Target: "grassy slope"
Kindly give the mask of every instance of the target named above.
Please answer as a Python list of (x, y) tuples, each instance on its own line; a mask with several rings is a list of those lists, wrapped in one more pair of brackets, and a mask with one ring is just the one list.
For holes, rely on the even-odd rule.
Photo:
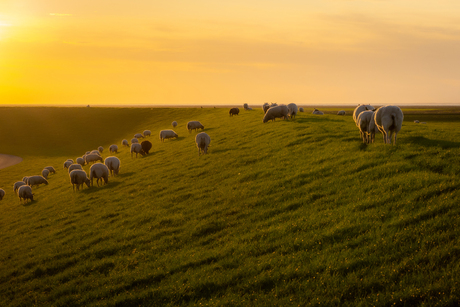
[[(355, 305), (453, 304), (459, 301), (459, 225), (460, 121), (443, 120), (456, 115), (427, 114), (427, 125), (412, 124), (421, 114), (407, 115), (396, 147), (384, 146), (379, 135), (375, 144), (364, 147), (350, 116), (300, 114), (295, 121), (261, 124), (262, 111), (243, 112), (231, 119), (225, 109), (83, 109), (51, 108), (27, 109), (4, 108), (1, 113), (9, 120), (0, 122), (2, 153), (22, 155), (24, 162), (0, 171), (0, 186), (8, 192), (0, 207), (0, 305), (28, 306), (32, 304), (61, 306), (124, 305), (251, 304), (328, 304)], [(100, 145), (107, 147), (146, 129), (152, 130), (153, 154), (132, 160), (126, 147), (118, 155), (122, 162), (121, 174), (106, 186), (73, 193), (62, 163)], [(21, 206), (12, 189), (13, 183), (26, 175), (38, 174), (45, 165), (54, 165), (59, 173), (49, 176), (50, 185), (34, 188), (36, 202)], [(186, 120), (201, 120), (212, 140), (208, 156), (199, 157), (192, 134), (185, 131)], [(178, 121), (178, 139), (161, 143), (156, 136), (160, 129), (169, 129), (173, 119)], [(30, 123), (41, 123), (37, 128), (29, 129)]]

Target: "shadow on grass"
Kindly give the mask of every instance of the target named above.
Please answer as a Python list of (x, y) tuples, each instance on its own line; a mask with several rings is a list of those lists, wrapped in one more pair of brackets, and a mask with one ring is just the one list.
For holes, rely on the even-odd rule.
[(111, 182), (109, 178), (109, 180), (108, 183), (97, 186), (97, 184), (94, 179), (93, 186), (89, 188), (86, 187), (82, 189), (84, 190), (80, 190), (80, 192), (86, 194), (90, 194), (96, 192), (100, 190), (113, 189), (123, 183), (121, 182)]
[(413, 136), (405, 138), (405, 141), (408, 141), (418, 145), (421, 145), (425, 147), (441, 147), (442, 149), (455, 148), (460, 148), (460, 142), (456, 142), (441, 140), (434, 140), (428, 139), (422, 136)]

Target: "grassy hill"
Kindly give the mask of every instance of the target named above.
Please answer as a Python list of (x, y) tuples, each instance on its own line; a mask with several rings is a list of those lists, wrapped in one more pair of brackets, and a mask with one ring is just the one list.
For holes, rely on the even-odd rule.
[[(1, 108), (0, 135), (0, 152), (24, 157), (23, 163), (0, 170), (0, 186), (7, 194), (0, 204), (0, 306), (82, 306), (281, 305), (405, 306), (420, 305), (456, 306), (460, 300), (460, 240), (458, 234), (460, 214), (460, 114), (402, 109), (407, 114), (396, 146), (384, 145), (380, 134), (373, 145), (363, 145), (351, 116), (299, 114), (296, 120), (262, 123), (262, 110), (242, 111), (239, 116), (228, 117), (228, 109)], [(107, 150), (112, 143), (120, 145), (121, 175), (109, 178), (108, 185), (73, 192), (63, 162), (101, 145)], [(36, 201), (22, 205), (13, 191), (13, 184), (24, 176), (39, 174), (46, 165), (53, 165), (58, 173), (49, 175), (49, 185), (33, 188)], [(122, 148), (120, 142), (146, 129), (151, 130), (153, 147), (150, 156), (131, 158), (128, 147)], [(212, 140), (208, 155), (200, 156), (194, 142), (195, 132), (187, 133), (185, 125), (188, 120), (201, 120)], [(170, 128), (173, 120), (178, 122), (179, 139), (159, 142), (158, 131)], [(413, 119), (423, 119), (427, 125), (414, 124)]]

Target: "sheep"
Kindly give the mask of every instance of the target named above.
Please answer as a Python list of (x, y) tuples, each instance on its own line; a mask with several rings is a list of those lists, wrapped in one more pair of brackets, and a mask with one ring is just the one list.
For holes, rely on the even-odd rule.
[(270, 109), (272, 107), (278, 106), (278, 104), (276, 103), (271, 103), (270, 105)]
[(137, 138), (134, 138), (132, 139), (131, 140), (132, 145), (134, 143), (139, 143), (138, 139)]
[(175, 138), (179, 137), (178, 136), (176, 132), (172, 130), (161, 130), (159, 134), (159, 137), (162, 142), (166, 139)]
[(84, 166), (86, 164), (85, 159), (86, 158), (83, 158), (87, 156), (86, 154), (84, 157), (81, 157), (76, 158), (76, 163), (82, 166)]
[(5, 195), (5, 191), (2, 189), (0, 189), (0, 200), (2, 200)]
[(178, 124), (177, 121), (173, 121), (171, 125), (175, 128)]
[(121, 146), (125, 146), (129, 147), (129, 144), (127, 140), (125, 139), (123, 139), (121, 143), (123, 145)]
[(87, 155), (91, 153), (92, 152), (88, 151), (84, 154)]
[(358, 105), (355, 109), (353, 113), (353, 119), (355, 123), (357, 123), (357, 119), (359, 114), (364, 111), (369, 110), (375, 110), (375, 108), (373, 106), (369, 105)]
[(74, 170), (80, 169), (81, 171), (82, 167), (80, 164), (73, 164), (69, 166), (68, 170), (69, 174)]
[(262, 108), (264, 112), (264, 114), (267, 112), (270, 107), (270, 105), (268, 103), (264, 103), (262, 107)]
[(249, 106), (248, 105), (247, 103), (244, 103), (243, 107), (246, 111), (247, 110)]
[(244, 110), (248, 111), (250, 111), (254, 110), (250, 107), (249, 107)]
[(109, 148), (109, 152), (112, 153), (117, 153), (118, 149), (118, 146), (114, 144), (112, 144)]
[(99, 180), (101, 180), (101, 185), (102, 183), (102, 179), (106, 185), (108, 182), (109, 171), (106, 165), (105, 165), (101, 163), (94, 163), (90, 168), (90, 176), (89, 178), (91, 182), (91, 186), (93, 186), (93, 178), (97, 178), (97, 184), (99, 187)]
[(145, 130), (144, 129), (143, 134), (144, 137), (151, 136), (151, 131), (149, 130)]
[(210, 136), (206, 133), (205, 132), (201, 132), (196, 135), (195, 140), (198, 150), (200, 156), (202, 154), (200, 153), (207, 154), (207, 150), (211, 140)]
[(26, 185), (27, 184), (23, 181), (18, 181), (14, 183), (13, 188), (15, 193), (17, 194), (18, 190), (20, 186)]
[(298, 112), (298, 108), (296, 104), (295, 103), (291, 103), (287, 105), (288, 109), (289, 110), (288, 115), (291, 119), (295, 118), (295, 117)]
[(102, 154), (102, 153), (104, 149), (102, 146), (99, 146), (97, 150)]
[(95, 154), (101, 156), (100, 152), (98, 151), (100, 150), (93, 150), (89, 153), (91, 154)]
[(68, 159), (65, 161), (71, 161), (69, 162), (74, 163), (73, 159)]
[(204, 126), (198, 121), (189, 121), (186, 126), (188, 131), (189, 131), (189, 133), (193, 130), (204, 129)]
[(299, 112), (304, 112), (304, 111), (303, 107), (300, 107), (299, 110)]
[(42, 173), (42, 175), (46, 180), (49, 174), (50, 173), (48, 169), (43, 169), (41, 175)]
[(270, 120), (276, 121), (275, 120), (275, 118), (283, 118), (286, 120), (288, 119), (288, 115), (289, 111), (288, 107), (284, 105), (280, 105), (282, 106), (277, 106), (269, 108), (265, 114), (263, 119), (263, 123), (265, 123)]
[(77, 189), (78, 191), (80, 187), (81, 186), (83, 190), (83, 184), (86, 184), (89, 189), (90, 185), (90, 180), (87, 176), (86, 172), (84, 170), (78, 169), (74, 169), (76, 170), (72, 170), (69, 175), (70, 177), (70, 183), (71, 183), (73, 187), (73, 191), (75, 191), (75, 184)]
[(363, 139), (363, 143), (367, 144), (370, 143), (369, 136), (368, 138), (369, 132), (369, 124), (371, 120), (374, 115), (373, 111), (368, 110), (360, 113), (357, 120), (357, 125), (360, 131), (361, 138)]
[(49, 170), (49, 172), (55, 174), (56, 172), (53, 166), (47, 166), (43, 168)]
[(18, 190), (18, 196), (20, 201), (24, 201), (27, 199), (31, 199), (29, 200), (33, 201), (33, 195), (31, 187), (27, 185), (22, 185), (24, 186), (20, 186)]
[(101, 156), (97, 154), (90, 154), (85, 156), (85, 160), (86, 164), (92, 163), (93, 162), (100, 161), (102, 162), (103, 160)]
[(368, 133), (369, 135), (369, 143), (374, 143), (375, 138), (375, 134), (379, 132), (379, 131), (375, 123), (375, 114), (373, 115), (369, 123)]
[(145, 154), (145, 153), (142, 148), (141, 144), (137, 143), (132, 143), (130, 149), (131, 157), (133, 157), (133, 153), (136, 153), (136, 158), (138, 154), (141, 154), (143, 157)]
[(28, 179), (30, 177), (26, 176), (22, 178), (22, 181), (26, 183), (27, 185)]
[(323, 112), (318, 110), (319, 109), (314, 108), (314, 112), (313, 110), (312, 114), (317, 115), (324, 115), (324, 113)]
[(65, 161), (63, 165), (64, 167), (63, 166), (64, 169), (68, 168), (72, 163), (73, 165), (73, 161), (66, 160), (68, 161)]
[(113, 176), (115, 175), (113, 174), (118, 175), (120, 167), (121, 162), (120, 162), (119, 158), (118, 158), (114, 156), (110, 156), (105, 159), (104, 163), (107, 167), (109, 170), (111, 175)]
[(141, 139), (139, 138), (144, 138), (144, 136), (140, 133), (136, 133), (134, 136), (134, 138)]
[(27, 184), (31, 187), (35, 185), (38, 185), (43, 184), (48, 185), (48, 182), (44, 177), (39, 175), (35, 175), (28, 178)]
[(420, 123), (420, 121), (418, 120), (414, 120), (414, 123)]
[(393, 145), (396, 145), (397, 133), (401, 130), (403, 119), (404, 118), (403, 113), (399, 107), (393, 105), (384, 106), (379, 108), (375, 113), (375, 122), (380, 132), (382, 132), (385, 145), (386, 144), (391, 144), (391, 139), (394, 132), (394, 138)]
[(344, 115), (347, 113), (343, 110), (341, 110), (337, 112), (337, 115)]
[(239, 108), (231, 108), (229, 111), (229, 115), (232, 117), (234, 115), (238, 115), (239, 113)]
[(146, 140), (141, 142), (142, 152), (143, 150), (144, 154), (149, 154), (149, 152), (152, 147), (152, 143), (150, 141)]

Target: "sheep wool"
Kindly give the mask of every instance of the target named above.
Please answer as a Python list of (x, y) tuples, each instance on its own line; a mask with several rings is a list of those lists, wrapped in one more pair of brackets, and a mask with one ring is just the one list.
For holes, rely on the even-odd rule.
[(369, 105), (363, 105), (359, 104), (355, 109), (353, 113), (353, 119), (355, 123), (357, 123), (357, 119), (360, 113), (367, 110), (375, 110), (375, 108), (373, 106)]
[(142, 142), (141, 141), (142, 152), (140, 153), (144, 152), (144, 155), (149, 154), (149, 152), (152, 147), (152, 143), (150, 141), (146, 140)]
[(238, 115), (239, 113), (239, 108), (231, 108), (229, 111), (229, 115), (232, 117), (234, 115)]
[(20, 186), (18, 190), (18, 196), (20, 201), (24, 201), (27, 199), (29, 199), (31, 201), (33, 201), (33, 195), (31, 187), (27, 185), (22, 185), (24, 186)]
[(49, 174), (50, 173), (48, 169), (43, 169), (41, 173), (44, 178), (47, 179), (47, 178)]
[(186, 126), (188, 131), (191, 132), (193, 130), (204, 129), (204, 126), (198, 121), (189, 121)]
[(121, 163), (118, 157), (112, 156), (110, 156), (105, 159), (104, 163), (107, 167), (110, 172), (111, 176), (118, 175)]
[(166, 139), (175, 138), (179, 137), (178, 136), (176, 132), (172, 130), (161, 130), (159, 134), (159, 137), (162, 142)]
[(112, 144), (109, 148), (109, 152), (112, 153), (117, 153), (118, 149), (118, 146), (114, 144)]
[(23, 181), (18, 181), (14, 183), (13, 188), (14, 191), (17, 195), (18, 190), (20, 186), (26, 185), (27, 184)]
[(289, 111), (288, 107), (284, 105), (282, 105), (278, 106), (270, 107), (265, 114), (263, 119), (263, 123), (265, 123), (271, 120), (275, 121), (276, 118), (283, 118), (286, 120), (288, 119), (288, 115)]
[(317, 115), (324, 115), (324, 113), (323, 112), (318, 110), (318, 109), (315, 108), (313, 112), (312, 113), (312, 114)]
[(53, 166), (47, 166), (43, 168), (49, 170), (49, 172), (55, 174), (56, 172)]
[(121, 146), (125, 146), (129, 147), (129, 145), (128, 140), (124, 139), (123, 139), (121, 144), (123, 145)]
[(203, 152), (203, 154), (207, 154), (207, 150), (211, 141), (211, 140), (210, 136), (206, 133), (205, 132), (201, 132), (196, 135), (195, 140), (198, 150), (200, 156)]
[(151, 131), (149, 130), (145, 130), (144, 129), (143, 134), (144, 137), (151, 136)]
[(82, 166), (79, 164), (73, 164), (69, 166), (68, 170), (69, 174), (74, 170), (81, 169), (82, 169)]
[(140, 133), (136, 133), (134, 136), (134, 138), (141, 139), (139, 138), (144, 138), (144, 136)]
[(74, 169), (76, 170), (71, 171), (69, 175), (70, 177), (70, 181), (73, 187), (73, 191), (75, 191), (75, 187), (76, 187), (78, 191), (80, 187), (81, 186), (83, 190), (83, 184), (86, 184), (89, 189), (90, 185), (90, 180), (87, 176), (86, 172), (84, 170), (78, 169)]
[(368, 136), (369, 130), (369, 124), (372, 119), (373, 115), (374, 117), (374, 112), (369, 110), (360, 113), (357, 120), (357, 125), (360, 131), (360, 134), (363, 141), (363, 143), (367, 144), (371, 142)]
[(100, 180), (102, 185), (102, 181), (104, 181), (104, 184), (107, 184), (108, 182), (109, 171), (106, 165), (105, 165), (101, 163), (94, 163), (90, 168), (90, 177), (89, 177), (91, 184), (92, 187), (93, 185), (93, 179), (96, 178), (97, 180), (97, 184), (99, 187), (99, 180)]
[(48, 181), (42, 176), (38, 175), (36, 175), (28, 178), (28, 182), (27, 182), (30, 187), (35, 186), (33, 185), (38, 185), (43, 184), (48, 185)]
[(399, 107), (392, 105), (383, 106), (378, 109), (375, 113), (375, 123), (380, 132), (382, 132), (385, 145), (386, 144), (391, 144), (391, 139), (394, 133), (393, 145), (396, 145), (397, 134), (401, 129), (404, 116), (402, 111)]
[(287, 105), (289, 112), (288, 111), (288, 116), (292, 119), (294, 119), (298, 112), (298, 108), (296, 104), (295, 103), (291, 103)]
[(131, 157), (133, 157), (133, 153), (136, 153), (136, 158), (138, 154), (141, 154), (143, 157), (145, 154), (145, 153), (142, 149), (142, 148), (141, 144), (137, 143), (132, 143), (130, 149)]
[(178, 124), (177, 121), (173, 121), (171, 125), (175, 128)]

